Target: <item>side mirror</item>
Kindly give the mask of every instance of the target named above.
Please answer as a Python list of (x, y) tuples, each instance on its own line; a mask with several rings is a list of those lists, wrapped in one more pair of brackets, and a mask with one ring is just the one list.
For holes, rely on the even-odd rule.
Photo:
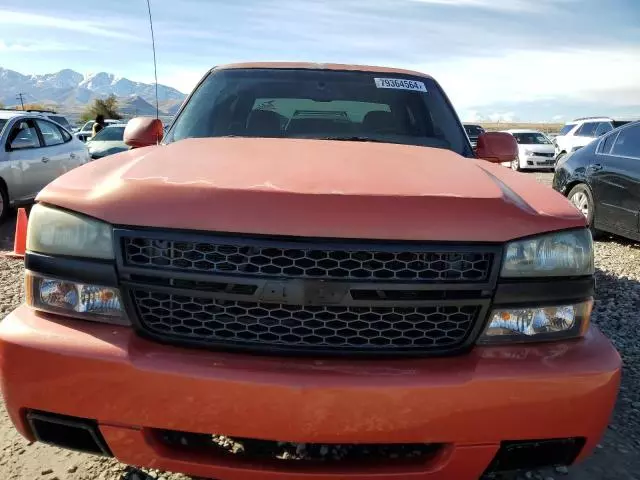
[(510, 162), (518, 158), (519, 154), (517, 142), (512, 134), (501, 132), (487, 132), (479, 135), (477, 142), (476, 153), (478, 158), (494, 163), (501, 163)]
[(124, 143), (132, 148), (136, 148), (150, 146), (158, 144), (162, 139), (164, 134), (162, 122), (158, 119), (150, 117), (137, 117), (132, 119), (128, 122), (124, 132)]

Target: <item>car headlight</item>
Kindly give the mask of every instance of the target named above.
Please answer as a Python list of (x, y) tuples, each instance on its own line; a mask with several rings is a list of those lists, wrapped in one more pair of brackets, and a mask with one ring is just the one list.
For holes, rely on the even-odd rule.
[(26, 285), (26, 301), (29, 306), (37, 310), (87, 320), (120, 325), (131, 325), (121, 301), (119, 290), (115, 288), (76, 282), (45, 276), (27, 270), (25, 275)]
[(515, 241), (508, 244), (506, 248), (501, 272), (501, 276), (509, 278), (530, 277), (565, 276), (577, 276), (594, 275), (593, 242), (591, 233), (587, 228), (555, 233), (527, 239)]
[(114, 259), (113, 234), (111, 225), (79, 214), (37, 204), (30, 211), (26, 246), (29, 251), (51, 255), (61, 255), (101, 259)]
[(590, 299), (579, 303), (544, 307), (495, 309), (491, 314), (489, 322), (483, 334), (479, 339), (479, 343), (542, 341), (572, 338), (582, 336), (588, 329), (593, 300)]
[(533, 155), (533, 152), (531, 150), (525, 149), (524, 152), (525, 155), (529, 156)]

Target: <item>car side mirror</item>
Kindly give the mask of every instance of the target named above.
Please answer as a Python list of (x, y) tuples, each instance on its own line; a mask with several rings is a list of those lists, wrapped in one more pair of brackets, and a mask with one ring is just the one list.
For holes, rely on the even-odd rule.
[(518, 158), (519, 153), (518, 149), (518, 145), (513, 135), (502, 132), (486, 132), (478, 136), (476, 154), (478, 158), (494, 163), (501, 163), (510, 162)]
[(137, 148), (156, 145), (162, 140), (164, 135), (162, 122), (158, 119), (150, 117), (137, 117), (132, 119), (128, 122), (124, 132), (124, 143), (133, 148)]
[(11, 142), (9, 147), (11, 151), (18, 150), (33, 148), (37, 146), (32, 139), (20, 138), (16, 138)]

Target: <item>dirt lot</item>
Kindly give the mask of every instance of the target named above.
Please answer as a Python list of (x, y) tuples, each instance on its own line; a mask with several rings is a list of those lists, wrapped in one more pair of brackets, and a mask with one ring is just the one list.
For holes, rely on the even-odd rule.
[[(563, 469), (528, 473), (519, 477), (533, 479), (614, 480), (640, 479), (640, 328), (640, 245), (619, 238), (607, 238), (596, 243), (597, 299), (593, 320), (614, 342), (624, 359), (624, 372), (621, 392), (610, 427), (593, 456), (584, 464), (571, 468), (567, 472)], [(136, 480), (142, 478), (131, 472), (125, 473), (125, 467), (114, 461), (61, 450), (40, 444), (29, 444), (17, 434), (10, 424), (3, 406), (0, 401), (0, 480)], [(0, 257), (0, 319), (20, 303), (23, 295), (22, 282), (23, 267), (20, 261)], [(0, 249), (8, 249), (12, 244), (13, 226), (10, 222), (0, 227)], [(171, 480), (186, 479), (182, 476), (151, 471), (153, 477)], [(534, 173), (541, 182), (549, 184), (552, 176), (547, 173)]]

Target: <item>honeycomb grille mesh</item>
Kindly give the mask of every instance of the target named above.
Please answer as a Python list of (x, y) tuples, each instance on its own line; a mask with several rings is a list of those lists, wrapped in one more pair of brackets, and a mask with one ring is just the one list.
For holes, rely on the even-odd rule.
[(302, 347), (308, 349), (312, 347), (353, 350), (370, 350), (419, 349), (424, 351), (446, 347), (454, 348), (464, 342), (473, 326), (480, 310), (479, 306), (364, 307), (344, 306), (302, 306), (214, 299), (153, 291), (146, 289), (133, 289), (132, 294), (142, 326), (153, 333), (167, 337), (219, 344), (241, 344), (267, 346)]
[(281, 248), (269, 246), (242, 245), (218, 243), (159, 240), (142, 237), (123, 237), (124, 263), (129, 266), (155, 268), (167, 268), (185, 271), (225, 274), (242, 274), (296, 278), (341, 279), (351, 280), (475, 282), (482, 282), (488, 279), (493, 257), (493, 253), (479, 252), (445, 252), (375, 251), (351, 249), (332, 249), (309, 247), (301, 243), (294, 248)]

